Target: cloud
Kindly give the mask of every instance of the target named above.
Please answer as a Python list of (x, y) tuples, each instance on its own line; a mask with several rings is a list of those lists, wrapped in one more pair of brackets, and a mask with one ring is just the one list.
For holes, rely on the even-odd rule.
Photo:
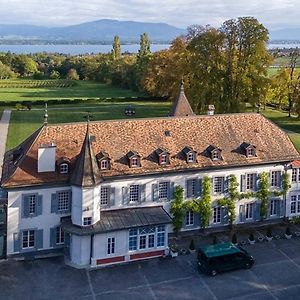
[(203, 25), (208, 24), (218, 26), (225, 20), (241, 16), (253, 16), (257, 18), (266, 26), (271, 28), (290, 27), (300, 27), (300, 8), (296, 0), (213, 0), (206, 1), (202, 0), (167, 0), (163, 1), (149, 0), (87, 0), (81, 1), (69, 0), (0, 0), (0, 23), (5, 24), (30, 24), (50, 26), (61, 26), (81, 23), (105, 18), (110, 19), (143, 21), (154, 22), (165, 22), (183, 28), (191, 24), (199, 24)]

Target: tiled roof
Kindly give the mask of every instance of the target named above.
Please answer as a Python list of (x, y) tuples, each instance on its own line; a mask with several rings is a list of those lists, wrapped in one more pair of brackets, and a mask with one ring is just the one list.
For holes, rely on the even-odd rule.
[(194, 113), (187, 98), (185, 94), (184, 89), (183, 82), (181, 85), (180, 92), (177, 98), (173, 104), (171, 111), (170, 116), (182, 117), (187, 116), (193, 116), (194, 114)]
[[(245, 113), (208, 116), (171, 117), (161, 118), (102, 121), (90, 122), (90, 135), (95, 136), (95, 141), (90, 145), (95, 155), (104, 151), (110, 156), (111, 170), (100, 170), (102, 178), (123, 175), (137, 175), (182, 170), (245, 165), (300, 160), (300, 156), (286, 133), (270, 121), (258, 113)], [(46, 143), (55, 143), (57, 147), (57, 158), (66, 157), (70, 160), (71, 172), (73, 172), (86, 135), (86, 123), (74, 123), (44, 126), (31, 141), (33, 143), (25, 155), (19, 162), (14, 172), (7, 172), (8, 176), (4, 176), (2, 182), (3, 186), (10, 187), (37, 184), (69, 182), (70, 175), (60, 174), (56, 172), (37, 173), (37, 154), (39, 145)], [(130, 168), (128, 164), (127, 152), (135, 151), (140, 155), (142, 167)], [(170, 155), (170, 164), (162, 166), (158, 164), (158, 157), (155, 151), (159, 148), (165, 149)], [(211, 144), (222, 150), (222, 160), (212, 161), (206, 150)], [(247, 158), (240, 147), (243, 142), (256, 146), (256, 157)], [(197, 154), (195, 163), (187, 163), (182, 151), (187, 146), (192, 148)], [(6, 155), (4, 166), (5, 171), (10, 163), (10, 156)], [(171, 133), (165, 136), (166, 131)]]
[(72, 224), (71, 218), (62, 219), (62, 227), (65, 232), (73, 233), (79, 235), (89, 235), (93, 233), (99, 233), (108, 232), (127, 229), (139, 227), (148, 226), (161, 225), (171, 223), (171, 219), (168, 213), (164, 210), (162, 206), (156, 207), (148, 207), (132, 208), (115, 210), (105, 211), (101, 211), (101, 220), (94, 225), (85, 227), (80, 227)]

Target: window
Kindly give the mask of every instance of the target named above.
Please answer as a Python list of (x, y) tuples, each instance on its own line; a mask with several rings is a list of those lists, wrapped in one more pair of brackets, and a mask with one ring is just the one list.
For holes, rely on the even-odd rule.
[(296, 214), (300, 213), (300, 195), (295, 195), (291, 196), (291, 214)]
[(298, 169), (294, 168), (292, 170), (292, 182), (297, 182), (298, 176), (297, 177), (298, 173)]
[(92, 217), (84, 217), (83, 220), (83, 224), (84, 226), (88, 226), (92, 224)]
[(108, 161), (104, 159), (105, 160), (102, 160), (100, 164), (100, 168), (103, 170), (108, 169), (109, 163), (108, 165)]
[(188, 196), (192, 197), (196, 196), (196, 179), (192, 179), (191, 181), (190, 190), (191, 188), (190, 193), (190, 195)]
[(138, 167), (138, 158), (134, 157), (135, 158), (131, 158), (131, 167)]
[(255, 156), (255, 150), (251, 147), (250, 146), (247, 150), (247, 157)]
[(186, 226), (190, 226), (194, 225), (194, 215), (193, 211), (189, 211), (191, 210), (187, 211), (186, 210), (186, 215), (185, 222), (186, 220), (185, 224)]
[(139, 201), (139, 197), (140, 187), (139, 185), (130, 185), (129, 190), (129, 202), (137, 202)]
[(165, 246), (165, 226), (158, 226), (157, 229), (157, 247), (160, 247)]
[(277, 215), (277, 209), (278, 201), (273, 199), (270, 201), (270, 216), (273, 216)]
[(35, 231), (33, 230), (27, 230), (22, 232), (22, 248), (24, 249), (29, 248), (33, 248), (35, 245)]
[(246, 189), (249, 190), (255, 190), (256, 186), (256, 175), (255, 173), (253, 174), (247, 174), (246, 177)]
[(224, 185), (224, 177), (214, 177), (213, 182), (213, 189), (214, 193), (223, 193)]
[(36, 214), (36, 195), (30, 195), (29, 198), (29, 214), (31, 215)]
[(158, 188), (158, 198), (159, 200), (163, 200), (168, 199), (169, 183), (170, 182), (160, 182)]
[(213, 222), (214, 224), (221, 223), (221, 207), (214, 207), (213, 210)]
[(130, 229), (129, 232), (129, 251), (133, 251), (137, 250), (137, 242), (138, 230), (136, 229)]
[(100, 205), (104, 205), (103, 206), (110, 204), (108, 203), (109, 197), (109, 188), (107, 187), (101, 187), (100, 192)]
[(113, 254), (115, 254), (115, 238), (113, 237), (111, 237), (107, 239), (107, 253), (108, 255)]
[(190, 152), (189, 154), (188, 152), (187, 159), (188, 164), (189, 163), (193, 163), (195, 159), (194, 158), (194, 153)]
[(246, 204), (246, 213), (245, 211), (246, 215), (246, 219), (253, 219), (253, 210), (254, 206), (253, 203), (250, 203)]
[(68, 173), (69, 167), (67, 163), (64, 163), (60, 164), (60, 172), (61, 174), (65, 174)]
[(271, 186), (274, 187), (280, 187), (281, 185), (281, 171), (272, 171), (271, 174)]
[(216, 151), (213, 151), (211, 155), (212, 155), (212, 160), (218, 160), (222, 157), (220, 157), (220, 152), (218, 150), (214, 150)]
[(146, 235), (141, 235), (139, 241), (139, 249), (145, 249), (146, 247)]
[(60, 227), (56, 227), (56, 244), (64, 244), (64, 233), (61, 227), (59, 226)]
[(69, 191), (65, 191), (61, 192), (58, 192), (58, 211), (62, 211), (69, 210)]
[(160, 164), (167, 164), (168, 160), (167, 155), (166, 154), (162, 154), (160, 157)]

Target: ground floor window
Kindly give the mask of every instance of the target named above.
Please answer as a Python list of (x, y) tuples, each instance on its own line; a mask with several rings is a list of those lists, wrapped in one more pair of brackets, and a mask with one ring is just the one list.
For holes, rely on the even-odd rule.
[(300, 195), (295, 195), (291, 196), (291, 214), (293, 214), (300, 213)]
[(130, 229), (129, 232), (129, 251), (141, 250), (148, 249), (165, 246), (165, 226), (160, 226), (154, 227), (148, 226), (150, 227), (143, 227), (136, 229)]
[(193, 211), (186, 211), (186, 215), (185, 222), (186, 226), (190, 226), (194, 225), (194, 215)]
[(115, 254), (115, 238), (113, 237), (111, 237), (107, 239), (107, 253), (108, 255), (113, 254)]
[(27, 230), (22, 232), (22, 249), (31, 248), (35, 246), (35, 231), (33, 230)]
[(253, 203), (249, 203), (247, 204), (246, 205), (246, 212), (245, 210), (246, 218), (247, 220), (252, 219), (253, 219), (253, 211), (254, 205)]
[(277, 209), (278, 201), (273, 199), (273, 200), (270, 201), (270, 216), (274, 216), (277, 215)]
[(213, 210), (213, 222), (214, 224), (221, 223), (221, 207), (214, 207)]
[(56, 243), (57, 245), (62, 244), (64, 244), (64, 233), (61, 227), (59, 226), (60, 227), (56, 227)]

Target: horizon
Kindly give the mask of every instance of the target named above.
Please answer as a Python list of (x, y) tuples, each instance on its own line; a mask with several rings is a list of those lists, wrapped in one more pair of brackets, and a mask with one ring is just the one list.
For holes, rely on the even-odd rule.
[[(26, 25), (41, 26), (50, 28), (63, 27), (102, 20), (127, 21), (150, 23), (163, 23), (183, 29), (192, 24), (205, 25), (209, 24), (218, 28), (225, 20), (246, 16), (252, 16), (270, 30), (277, 30), (291, 28), (300, 28), (300, 21), (298, 17), (300, 13), (300, 9), (296, 0), (252, 0), (251, 3), (243, 1), (213, 0), (208, 3), (200, 2), (196, 0), (187, 0), (184, 4), (176, 0), (168, 0), (163, 3), (149, 0), (130, 0), (125, 3), (119, 0), (87, 0), (83, 3), (75, 3), (70, 0), (30, 0), (26, 0), (26, 4), (20, 0), (8, 1), (0, 0), (0, 3), (2, 8), (0, 12), (0, 25)], [(36, 12), (38, 8), (38, 15)]]

